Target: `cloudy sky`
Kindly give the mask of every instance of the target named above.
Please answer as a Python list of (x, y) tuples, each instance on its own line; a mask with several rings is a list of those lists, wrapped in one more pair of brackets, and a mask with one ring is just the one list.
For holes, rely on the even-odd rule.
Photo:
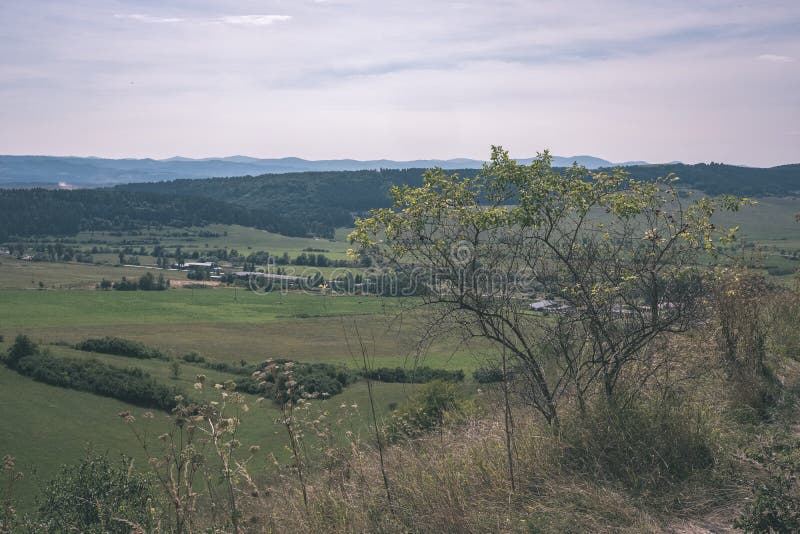
[(146, 0), (142, 1), (58, 0), (0, 0), (0, 153), (125, 157), (216, 156), (240, 154), (262, 157), (389, 159), (487, 157), (490, 144), (502, 144), (519, 158), (547, 148), (557, 155), (589, 154), (617, 161), (717, 161), (764, 166), (800, 161), (800, 0), (495, 0), (491, 1), (385, 0)]

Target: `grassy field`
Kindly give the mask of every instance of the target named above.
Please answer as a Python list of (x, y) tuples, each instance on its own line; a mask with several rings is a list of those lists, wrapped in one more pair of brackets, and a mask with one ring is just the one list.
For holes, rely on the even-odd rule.
[[(45, 289), (84, 289), (93, 288), (103, 279), (114, 281), (120, 280), (124, 276), (130, 279), (137, 279), (149, 270), (142, 267), (127, 267), (115, 265), (101, 265), (78, 263), (35, 262), (18, 260), (10, 256), (0, 256), (0, 290), (17, 289), (39, 289), (41, 283)], [(186, 281), (186, 273), (177, 271), (161, 270), (151, 270), (155, 275), (162, 274), (170, 280)]]
[[(27, 475), (18, 489), (24, 509), (30, 508), (39, 485), (48, 480), (60, 465), (77, 461), (88, 446), (98, 452), (108, 452), (113, 458), (122, 453), (132, 457), (138, 466), (144, 466), (146, 457), (130, 429), (123, 424), (117, 414), (125, 410), (141, 415), (145, 410), (108, 398), (38, 383), (0, 365), (0, 401), (4, 415), (3, 430), (0, 434), (0, 455), (10, 454), (18, 458), (17, 467)], [(251, 410), (243, 416), (239, 437), (245, 446), (259, 445), (262, 449), (253, 466), (257, 473), (271, 465), (268, 455), (274, 454), (282, 460), (285, 456), (285, 429), (274, 422), (279, 413), (272, 403), (257, 403), (254, 396), (246, 395)], [(315, 402), (315, 410), (328, 411), (332, 419), (343, 421), (335, 429), (340, 435), (349, 430), (368, 438), (367, 397), (365, 382), (349, 386), (343, 393), (328, 400)], [(94, 355), (59, 347), (48, 347), (54, 356), (95, 357), (116, 365), (142, 367), (163, 383), (176, 383), (195, 397), (204, 396), (191, 388), (196, 374), (205, 374), (211, 383), (234, 377), (183, 364), (179, 381), (170, 379), (166, 362), (143, 361), (105, 355)], [(412, 385), (375, 383), (376, 410), (380, 419), (389, 415), (391, 403), (402, 403), (416, 388)], [(149, 421), (139, 417), (137, 429), (146, 429), (154, 437), (168, 429), (164, 417), (160, 415)], [(346, 417), (342, 404), (356, 416)], [(216, 398), (213, 392), (208, 392), (209, 398)]]
[[(408, 364), (417, 354), (413, 319), (398, 320), (399, 300), (373, 297), (345, 296), (337, 297), (297, 293), (256, 293), (228, 288), (198, 290), (178, 289), (162, 292), (48, 291), (0, 291), (0, 332), (8, 338), (18, 333), (25, 333), (42, 342), (63, 341), (73, 343), (89, 337), (112, 335), (137, 340), (179, 355), (194, 351), (217, 360), (257, 362), (269, 358), (290, 358), (302, 361), (324, 361), (358, 365), (353, 356), (357, 346), (353, 329), (355, 324), (368, 344), (378, 366), (393, 366)], [(470, 348), (460, 346), (452, 340), (441, 340), (424, 353), (424, 363), (431, 366), (471, 371), (478, 364)]]
[[(325, 250), (324, 254), (333, 259), (345, 259), (349, 246), (346, 240), (349, 229), (341, 229), (336, 232), (334, 240), (311, 238), (289, 237), (261, 230), (235, 225), (222, 225), (214, 224), (199, 228), (165, 228), (158, 230), (144, 230), (135, 235), (119, 234), (115, 232), (82, 232), (73, 238), (76, 244), (86, 247), (94, 246), (117, 247), (125, 245), (136, 247), (143, 246), (147, 249), (152, 249), (154, 240), (158, 240), (159, 244), (171, 249), (180, 246), (184, 252), (190, 254), (196, 250), (202, 253), (206, 249), (216, 249), (225, 248), (238, 250), (240, 254), (261, 250), (270, 252), (273, 256), (281, 256), (284, 252), (294, 256), (306, 249), (318, 249)], [(100, 255), (96, 257), (110, 261), (116, 261), (115, 255)], [(219, 234), (215, 236), (201, 235), (202, 233)]]
[(756, 199), (756, 205), (745, 207), (738, 212), (730, 213), (722, 213), (715, 216), (714, 221), (729, 227), (739, 225), (741, 238), (763, 244), (782, 244), (796, 248), (800, 248), (800, 224), (795, 219), (795, 215), (800, 212), (800, 198), (787, 198), (768, 197)]

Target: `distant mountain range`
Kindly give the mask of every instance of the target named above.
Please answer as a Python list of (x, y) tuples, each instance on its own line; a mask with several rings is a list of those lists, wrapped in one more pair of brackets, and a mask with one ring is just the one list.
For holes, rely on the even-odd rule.
[[(293, 157), (269, 159), (262, 159), (242, 156), (196, 159), (177, 157), (162, 160), (148, 159), (111, 159), (86, 157), (30, 156), (0, 156), (0, 187), (30, 186), (34, 185), (91, 187), (130, 183), (160, 181), (185, 178), (223, 177), (317, 171), (352, 171), (382, 169), (399, 169), (440, 167), (448, 170), (481, 168), (483, 161), (464, 158), (441, 160), (434, 159), (398, 161), (384, 159), (364, 161), (349, 159), (325, 160), (307, 160)], [(553, 164), (558, 167), (571, 166), (574, 162), (592, 169), (603, 167), (642, 165), (647, 162), (637, 161), (615, 163), (592, 156), (575, 156), (571, 157), (554, 157)], [(529, 163), (533, 158), (525, 158), (517, 161)]]

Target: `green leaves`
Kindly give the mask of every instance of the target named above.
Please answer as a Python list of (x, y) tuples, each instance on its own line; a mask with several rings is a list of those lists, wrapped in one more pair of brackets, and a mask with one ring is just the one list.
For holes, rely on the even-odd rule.
[[(702, 198), (684, 207), (675, 185), (678, 179), (671, 175), (649, 182), (633, 181), (622, 168), (606, 172), (593, 172), (576, 165), (560, 173), (550, 167), (551, 157), (545, 150), (529, 165), (518, 164), (500, 146), (492, 146), (491, 160), (476, 178), (463, 178), (455, 174), (449, 175), (437, 168), (426, 172), (422, 186), (417, 188), (407, 186), (391, 188), (393, 207), (372, 210), (369, 217), (356, 221), (356, 228), (349, 236), (350, 241), (360, 246), (359, 252), (383, 252), (397, 258), (412, 255), (433, 242), (447, 248), (447, 241), (500, 228), (511, 228), (547, 232), (577, 224), (585, 225), (588, 231), (602, 230), (601, 235), (609, 240), (632, 221), (644, 218), (653, 223), (646, 231), (664, 241), (680, 239), (691, 247), (714, 251), (716, 235), (726, 243), (735, 237), (737, 228), (722, 230), (710, 222), (717, 210), (737, 210), (751, 201), (727, 195), (714, 199)], [(445, 242), (437, 241), (436, 236), (445, 237)]]

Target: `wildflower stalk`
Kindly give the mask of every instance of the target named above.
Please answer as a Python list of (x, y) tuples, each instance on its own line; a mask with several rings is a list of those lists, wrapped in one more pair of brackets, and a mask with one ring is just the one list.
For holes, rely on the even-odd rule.
[(295, 424), (294, 410), (295, 406), (295, 395), (299, 400), (299, 402), (303, 402), (302, 387), (294, 378), (293, 363), (289, 362), (281, 365), (268, 360), (268, 364), (263, 371), (259, 371), (253, 374), (259, 381), (260, 386), (266, 389), (270, 387), (267, 378), (271, 377), (272, 385), (271, 396), (274, 401), (279, 404), (282, 416), (280, 422), (286, 429), (289, 440), (289, 446), (293, 456), (296, 471), (302, 492), (305, 510), (308, 515), (308, 494), (303, 465), (303, 455), (300, 449), (301, 445), (301, 438)]
[(308, 500), (306, 484), (302, 464), (301, 456), (299, 448), (298, 438), (294, 424), (294, 403), (290, 400), (282, 404), (283, 421), (289, 437), (290, 446), (293, 454), (296, 471), (301, 487), (304, 505), (307, 514), (308, 512)]
[[(247, 407), (241, 394), (235, 392), (236, 385), (231, 380), (223, 384), (218, 384), (214, 387), (221, 390), (222, 402), (217, 409), (217, 404), (213, 402), (209, 405), (203, 407), (204, 417), (208, 425), (208, 430), (203, 429), (210, 436), (216, 453), (222, 465), (222, 475), (225, 482), (230, 520), (234, 534), (239, 534), (240, 530), (237, 497), (234, 480), (234, 473), (243, 470), (242, 466), (236, 463), (236, 470), (232, 464), (236, 462), (232, 455), (239, 445), (236, 435), (240, 419), (240, 411), (247, 411)], [(236, 412), (233, 417), (226, 417), (225, 412), (229, 404), (236, 407)], [(226, 434), (230, 434), (230, 439), (226, 440)]]
[(16, 510), (14, 506), (14, 489), (15, 483), (23, 478), (23, 474), (15, 470), (15, 458), (11, 456), (4, 456), (2, 462), (2, 471), (5, 475), (7, 479), (6, 484), (6, 488), (3, 495), (2, 510), (0, 510), (0, 534), (11, 534), (14, 530), (16, 522)]
[(354, 321), (354, 327), (360, 350), (365, 379), (367, 384), (368, 396), (371, 410), (372, 420), (379, 457), (380, 468), (388, 505), (393, 517), (395, 514), (394, 505), (391, 493), (389, 481), (385, 466), (383, 440), (378, 426), (372, 387), (371, 373), (368, 364), (367, 350), (357, 325)]

